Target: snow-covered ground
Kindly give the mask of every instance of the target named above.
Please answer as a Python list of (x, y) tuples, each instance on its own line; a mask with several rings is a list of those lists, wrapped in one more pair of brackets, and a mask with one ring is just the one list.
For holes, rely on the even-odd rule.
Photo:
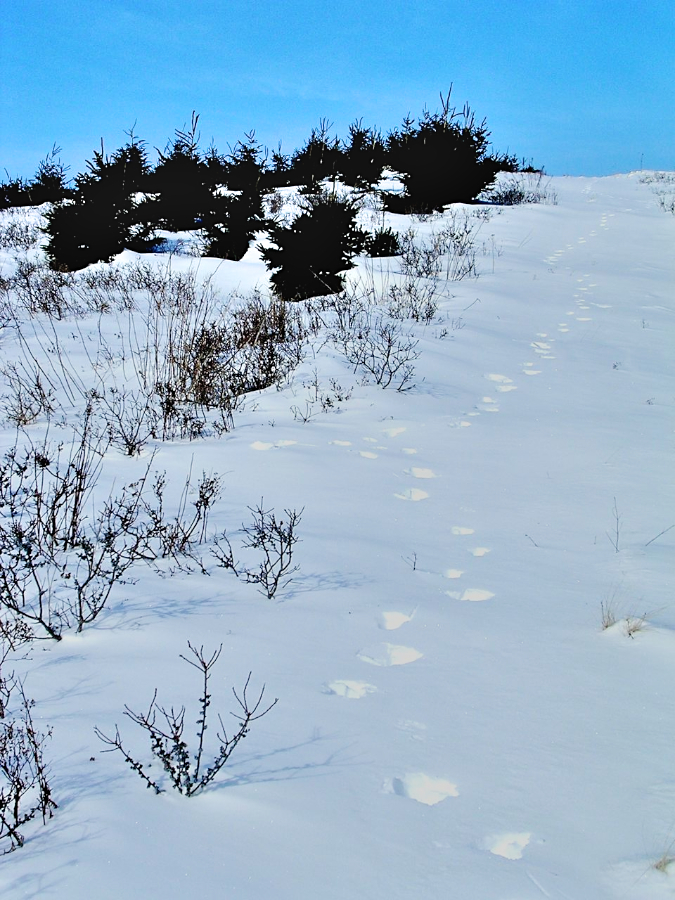
[[(252, 396), (229, 433), (196, 441), (150, 442), (139, 459), (107, 451), (100, 483), (128, 484), (152, 461), (179, 493), (188, 473), (219, 472), (224, 490), (208, 526), (234, 533), (262, 497), (267, 508), (303, 510), (293, 583), (271, 600), (206, 559), (207, 571), (163, 577), (139, 566), (134, 583), (117, 587), (105, 612), (81, 633), (33, 644), (27, 659), (12, 663), (35, 702), (35, 722), (54, 731), (45, 748), (57, 810), (52, 820), (25, 825), (26, 846), (0, 860), (1, 897), (47, 900), (175, 900), (201, 896), (247, 900), (542, 900), (659, 900), (675, 894), (675, 770), (675, 678), (674, 530), (675, 510), (673, 483), (675, 436), (675, 217), (662, 210), (650, 186), (638, 173), (604, 178), (553, 178), (558, 203), (494, 209), (476, 236), (479, 277), (443, 283), (439, 312), (431, 324), (413, 324), (419, 342), (413, 389), (403, 393), (366, 383), (320, 334), (287, 385)], [(147, 738), (122, 712), (146, 710), (156, 687), (163, 706), (186, 706), (191, 736), (201, 687), (198, 674), (181, 660), (189, 642), (210, 652), (224, 645), (211, 685), (213, 710), (227, 718), (247, 675), (279, 703), (256, 724), (211, 788), (192, 798), (147, 790), (118, 753), (106, 753), (93, 728), (112, 734), (115, 724), (141, 761), (151, 760)], [(222, 293), (267, 285), (267, 273), (253, 248), (240, 264), (175, 257), (172, 266), (198, 267)], [(81, 335), (97, 332), (98, 318), (55, 323), (74, 369), (91, 374)], [(420, 240), (443, 227), (444, 217), (422, 222), (390, 216), (400, 231), (412, 224)], [(352, 395), (324, 414), (316, 390), (330, 393), (331, 377)], [(17, 353), (16, 335), (9, 325), (0, 336), (5, 361)], [(349, 280), (374, 278), (380, 262), (362, 261)], [(1, 433), (2, 452), (14, 444), (15, 431), (7, 424)], [(46, 429), (40, 421), (25, 431), (38, 441)], [(113, 336), (116, 318), (101, 318)], [(603, 629), (603, 610), (617, 621)]]

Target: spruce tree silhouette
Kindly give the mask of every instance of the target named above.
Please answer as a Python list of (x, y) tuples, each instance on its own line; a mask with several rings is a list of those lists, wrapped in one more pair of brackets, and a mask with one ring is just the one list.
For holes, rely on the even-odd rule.
[(275, 223), (269, 228), (269, 237), (275, 247), (259, 247), (268, 269), (273, 271), (270, 281), (275, 292), (281, 299), (296, 301), (341, 291), (344, 286), (344, 279), (341, 273), (353, 267), (353, 257), (363, 249), (366, 235), (355, 223), (358, 205), (353, 199), (340, 197), (333, 192), (322, 192), (304, 197), (303, 212), (288, 226)]
[(475, 116), (467, 104), (459, 111), (450, 107), (451, 88), (446, 96), (441, 95), (442, 111), (438, 114), (425, 110), (417, 125), (409, 116), (405, 118), (401, 129), (389, 133), (387, 141), (387, 164), (401, 174), (405, 190), (403, 195), (385, 195), (386, 206), (391, 212), (412, 213), (428, 213), (442, 210), (445, 205), (456, 202), (470, 202), (476, 199), (482, 190), (492, 183), (503, 162), (500, 158), (488, 155), (490, 133), (484, 120), (477, 124)]
[(48, 240), (46, 250), (52, 268), (67, 271), (77, 270), (97, 261), (109, 261), (126, 247), (140, 251), (149, 248), (153, 242), (151, 226), (143, 221), (141, 210), (134, 196), (145, 188), (150, 169), (144, 145), (131, 132), (130, 142), (107, 157), (102, 146), (87, 163), (88, 172), (76, 176), (72, 198), (56, 203), (46, 215)]

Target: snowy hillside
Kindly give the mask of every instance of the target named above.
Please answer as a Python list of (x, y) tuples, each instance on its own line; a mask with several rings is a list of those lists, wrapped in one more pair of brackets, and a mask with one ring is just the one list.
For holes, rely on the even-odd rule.
[[(184, 508), (191, 516), (201, 475), (221, 477), (222, 490), (193, 536), (189, 557), (137, 562), (114, 587), (103, 609), (80, 633), (70, 623), (54, 641), (37, 625), (33, 643), (17, 643), (3, 667), (23, 678), (36, 728), (54, 733), (43, 745), (56, 809), (44, 826), (40, 815), (21, 828), (26, 844), (0, 860), (0, 893), (7, 900), (176, 900), (199, 896), (248, 900), (657, 900), (675, 892), (675, 748), (675, 577), (675, 371), (675, 217), (663, 209), (644, 173), (601, 178), (552, 178), (547, 204), (461, 207), (424, 219), (363, 210), (362, 224), (383, 223), (428, 249), (438, 234), (469, 221), (476, 271), (453, 281), (447, 252), (435, 271), (402, 274), (400, 258), (364, 259), (348, 274), (349, 295), (370, 323), (393, 323), (408, 360), (384, 390), (335, 336), (339, 310), (316, 302), (297, 309), (306, 333), (300, 361), (278, 385), (248, 394), (219, 429), (208, 420), (199, 439), (144, 437), (136, 456), (109, 439), (100, 414), (143, 382), (139, 359), (167, 324), (137, 284), (124, 302), (92, 305), (80, 283), (79, 309), (31, 313), (26, 263), (8, 243), (0, 252), (6, 289), (0, 335), (4, 403), (0, 450), (60, 444), (66, 461), (89, 402), (102, 459), (86, 508), (92, 512), (140, 478), (166, 472), (166, 510), (175, 517), (188, 478)], [(228, 729), (250, 671), (250, 698), (279, 703), (256, 722), (212, 783), (194, 797), (180, 796), (151, 754), (148, 736), (123, 711), (146, 712), (156, 690), (160, 707), (187, 707), (185, 734), (193, 755), (202, 684), (199, 672), (182, 660), (189, 642), (209, 655), (223, 645), (212, 671), (205, 766), (217, 752), (218, 711)], [(270, 283), (257, 249), (238, 262), (124, 253), (115, 265), (148, 265), (161, 276), (195, 275), (196, 298), (223, 316)], [(260, 556), (241, 531), (259, 504), (287, 522), (287, 511), (299, 513), (289, 583), (268, 598), (258, 585), (217, 564), (212, 537), (226, 530), (239, 566), (255, 572)], [(17, 428), (17, 381), (44, 374), (34, 419)], [(116, 724), (128, 750), (165, 792), (156, 795), (93, 731), (113, 737)], [(412, 315), (393, 305), (391, 287), (412, 278), (431, 306)]]

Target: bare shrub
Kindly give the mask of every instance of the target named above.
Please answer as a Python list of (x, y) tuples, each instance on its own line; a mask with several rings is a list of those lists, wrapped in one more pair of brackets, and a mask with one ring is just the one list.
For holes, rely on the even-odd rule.
[(122, 389), (113, 386), (97, 394), (99, 412), (105, 422), (105, 428), (111, 444), (129, 456), (139, 455), (149, 439), (158, 436), (160, 413), (153, 398), (142, 392)]
[(301, 520), (303, 509), (299, 511), (284, 509), (286, 520), (276, 518), (274, 510), (265, 510), (262, 498), (258, 507), (248, 507), (253, 516), (253, 522), (243, 526), (243, 531), (246, 536), (243, 547), (262, 551), (262, 559), (257, 570), (246, 570), (246, 581), (259, 585), (262, 593), (269, 599), (274, 597), (278, 589), (288, 586), (299, 566), (292, 566), (294, 548), (299, 539), (295, 531)]
[(43, 372), (21, 361), (16, 364), (10, 363), (0, 368), (0, 371), (6, 380), (10, 392), (0, 397), (0, 403), (7, 420), (14, 425), (21, 427), (33, 423), (41, 416), (49, 419), (56, 409), (56, 398), (53, 386), (49, 384)]
[(24, 845), (25, 839), (23, 832), (24, 826), (40, 815), (44, 825), (58, 806), (52, 797), (48, 768), (43, 757), (44, 747), (52, 731), (42, 732), (34, 725), (31, 712), (34, 702), (26, 697), (23, 685), (13, 674), (4, 675), (0, 669), (0, 839), (3, 856)]
[[(207, 659), (203, 646), (198, 649), (188, 642), (191, 657), (180, 655), (182, 659), (201, 674), (202, 692), (199, 698), (195, 743), (192, 754), (185, 738), (185, 706), (166, 708), (157, 704), (157, 689), (146, 713), (136, 713), (126, 705), (124, 714), (147, 733), (150, 739), (152, 757), (159, 761), (171, 787), (187, 797), (196, 795), (214, 781), (240, 742), (249, 733), (251, 724), (266, 715), (278, 703), (277, 699), (263, 709), (264, 684), (255, 701), (249, 699), (248, 690), (251, 677), (250, 673), (240, 694), (232, 690), (240, 710), (232, 714), (237, 724), (234, 732), (229, 735), (221, 716), (218, 716), (220, 728), (216, 735), (218, 745), (208, 766), (205, 761), (208, 712), (211, 704), (209, 685), (212, 670), (220, 657), (222, 645)], [(119, 751), (129, 765), (149, 787), (159, 794), (164, 790), (157, 781), (147, 773), (151, 764), (140, 763), (124, 746), (119, 728), (115, 725), (115, 735), (111, 738), (95, 727), (95, 733), (109, 748), (106, 752)]]
[(413, 363), (418, 359), (420, 354), (417, 349), (419, 342), (402, 324), (370, 309), (360, 311), (347, 323), (338, 321), (331, 334), (332, 341), (356, 372), (360, 370), (368, 377), (372, 377), (377, 385), (386, 388), (393, 385), (399, 393), (413, 388), (414, 368)]
[(262, 557), (257, 567), (252, 569), (246, 568), (236, 561), (227, 533), (223, 532), (215, 537), (211, 552), (218, 565), (233, 572), (237, 577), (259, 586), (260, 591), (269, 599), (273, 598), (278, 590), (285, 588), (292, 582), (294, 573), (299, 570), (299, 566), (293, 564), (294, 549), (299, 540), (296, 531), (304, 510), (284, 510), (285, 519), (277, 519), (273, 509), (266, 510), (262, 498), (258, 507), (248, 507), (254, 518), (251, 523), (242, 525), (243, 548), (261, 551)]
[(490, 202), (508, 206), (513, 205), (541, 203), (551, 205), (557, 205), (558, 200), (557, 193), (550, 186), (551, 179), (545, 182), (543, 172), (532, 172), (528, 173), (513, 173), (506, 179), (499, 182), (496, 186), (489, 188), (484, 192), (486, 197)]
[[(197, 561), (193, 549), (206, 541), (209, 514), (212, 507), (221, 495), (222, 485), (221, 480), (217, 474), (208, 474), (204, 472), (196, 487), (192, 487), (190, 473), (187, 477), (179, 499), (177, 512), (172, 516), (167, 514), (165, 502), (166, 473), (156, 473), (152, 486), (153, 501), (144, 500), (142, 505), (146, 526), (146, 559), (171, 559), (185, 569), (184, 558)], [(195, 493), (197, 498), (188, 504), (188, 497)], [(188, 511), (188, 506), (194, 507), (192, 512)]]
[(437, 290), (434, 284), (423, 283), (418, 279), (407, 277), (402, 282), (389, 285), (386, 301), (388, 314), (394, 319), (411, 319), (417, 322), (428, 324), (435, 318), (438, 308)]
[(443, 217), (444, 227), (432, 233), (428, 242), (418, 240), (418, 236), (414, 229), (410, 229), (401, 236), (401, 272), (408, 277), (435, 279), (442, 277), (450, 281), (457, 281), (467, 277), (477, 275), (476, 265), (475, 238), (481, 224), (477, 219), (466, 214), (453, 211)]
[(18, 250), (26, 252), (38, 246), (42, 235), (39, 225), (26, 216), (20, 209), (8, 209), (0, 219), (0, 249), (9, 250)]
[[(229, 430), (232, 424), (232, 415), (244, 395), (282, 382), (303, 358), (307, 330), (303, 323), (302, 311), (279, 301), (266, 302), (256, 291), (227, 314), (207, 284), (199, 296), (179, 298), (179, 302), (172, 305), (154, 304), (141, 328), (137, 330), (132, 355), (136, 362), (142, 390), (146, 395), (155, 397), (159, 414), (158, 436), (162, 439), (201, 436), (208, 427), (210, 413), (214, 410), (219, 419), (211, 424), (220, 432)], [(230, 306), (239, 299), (230, 297)]]
[(194, 489), (187, 477), (174, 516), (168, 515), (164, 498), (166, 475), (157, 473), (150, 489), (149, 485), (152, 458), (142, 476), (94, 508), (93, 491), (100, 473), (102, 457), (107, 444), (95, 441), (86, 425), (68, 450), (45, 443), (21, 452), (15, 447), (0, 466), (0, 611), (16, 629), (21, 621), (50, 639), (61, 640), (64, 631), (73, 627), (79, 632), (102, 613), (115, 585), (125, 583), (128, 571), (139, 562), (154, 564), (169, 558), (186, 571), (189, 559), (199, 563), (194, 548), (205, 541), (209, 513), (220, 493), (220, 478), (204, 473)]
[(125, 573), (142, 554), (144, 535), (127, 530), (137, 512), (141, 488), (126, 488), (118, 499), (110, 498), (93, 518), (87, 508), (100, 468), (100, 450), (85, 437), (79, 445), (74, 443), (65, 459), (61, 456), (62, 447), (54, 448), (44, 444), (19, 455), (15, 450), (9, 453), (0, 469), (0, 604), (4, 614), (38, 628), (48, 637), (60, 640), (65, 629), (75, 627), (79, 631), (96, 619), (105, 606), (114, 585), (122, 580)]
[(18, 261), (14, 276), (10, 280), (10, 287), (14, 289), (15, 295), (19, 305), (32, 315), (42, 313), (59, 320), (80, 311), (74, 302), (74, 298), (70, 290), (75, 278), (69, 274), (52, 270), (44, 263), (23, 259)]

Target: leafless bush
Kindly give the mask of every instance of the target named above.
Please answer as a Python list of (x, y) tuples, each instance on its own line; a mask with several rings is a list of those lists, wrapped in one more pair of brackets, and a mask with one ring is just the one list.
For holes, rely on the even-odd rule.
[(226, 313), (213, 293), (208, 290), (193, 302), (183, 302), (170, 306), (154, 305), (143, 326), (143, 332), (136, 331), (136, 346), (131, 350), (139, 370), (141, 387), (146, 395), (156, 397), (160, 414), (159, 436), (163, 439), (179, 436), (197, 437), (208, 427), (209, 411), (220, 414), (218, 429), (225, 432), (231, 425), (232, 415), (245, 394), (281, 383), (303, 358), (307, 330), (303, 322), (302, 311), (279, 301), (265, 302), (257, 291), (235, 307), (236, 297), (230, 298), (232, 308)]
[(444, 217), (445, 227), (431, 233), (429, 242), (419, 241), (417, 233), (411, 228), (401, 236), (401, 272), (408, 277), (436, 279), (442, 277), (450, 281), (457, 281), (467, 277), (476, 275), (476, 257), (474, 241), (481, 222), (466, 214), (452, 212)]
[(154, 564), (168, 558), (187, 570), (189, 560), (198, 561), (193, 548), (205, 541), (208, 515), (221, 490), (218, 476), (204, 474), (195, 488), (196, 499), (189, 501), (193, 489), (188, 475), (174, 516), (168, 515), (164, 498), (166, 475), (158, 473), (149, 489), (151, 462), (138, 480), (124, 486), (95, 510), (92, 500), (105, 446), (95, 442), (85, 427), (68, 451), (44, 443), (20, 453), (16, 448), (8, 453), (0, 469), (0, 612), (12, 623), (23, 622), (51, 639), (60, 640), (65, 630), (75, 627), (78, 632), (97, 618), (105, 607), (114, 586), (125, 582), (128, 571), (139, 562)]
[(159, 431), (160, 413), (154, 398), (140, 391), (125, 390), (113, 386), (97, 393), (98, 409), (105, 422), (105, 428), (111, 444), (130, 457), (140, 453), (149, 439), (157, 436)]
[[(235, 732), (229, 735), (221, 716), (219, 715), (220, 730), (216, 734), (218, 746), (209, 765), (205, 762), (208, 711), (211, 704), (209, 685), (212, 669), (220, 657), (222, 646), (207, 658), (203, 646), (198, 649), (188, 642), (191, 658), (181, 654), (181, 658), (201, 674), (202, 693), (198, 701), (196, 743), (191, 754), (185, 736), (185, 707), (167, 709), (157, 704), (157, 689), (146, 713), (136, 713), (126, 705), (124, 714), (149, 735), (152, 755), (161, 765), (170, 785), (181, 794), (190, 797), (200, 792), (213, 782), (240, 742), (249, 732), (252, 723), (266, 715), (276, 704), (278, 699), (263, 709), (264, 684), (254, 703), (248, 697), (251, 672), (240, 694), (232, 690), (240, 710), (232, 714), (237, 724)], [(157, 794), (164, 790), (147, 771), (151, 764), (142, 764), (125, 748), (118, 727), (115, 725), (115, 736), (109, 737), (96, 727), (94, 732), (109, 748), (106, 752), (119, 751), (131, 768)]]
[(212, 554), (220, 566), (231, 571), (239, 578), (260, 586), (260, 591), (271, 600), (279, 590), (286, 587), (291, 583), (293, 574), (299, 570), (299, 566), (293, 564), (294, 547), (300, 540), (295, 531), (301, 520), (303, 511), (284, 509), (285, 519), (277, 519), (273, 509), (265, 510), (262, 498), (258, 507), (248, 507), (254, 518), (251, 523), (242, 525), (242, 532), (245, 537), (242, 545), (244, 549), (253, 549), (262, 551), (262, 558), (257, 568), (247, 569), (236, 561), (229, 538), (225, 532), (215, 537), (212, 548)]
[(155, 563), (158, 559), (192, 557), (194, 545), (204, 540), (209, 511), (219, 494), (220, 482), (217, 476), (204, 475), (197, 485), (193, 512), (187, 511), (192, 490), (188, 476), (174, 517), (167, 516), (164, 499), (165, 475), (156, 475), (152, 488), (153, 500), (148, 499), (151, 459), (143, 475), (95, 508), (92, 499), (107, 443), (93, 435), (91, 410), (69, 448), (44, 443), (21, 451), (13, 447), (0, 466), (0, 613), (12, 623), (23, 622), (50, 638), (60, 640), (64, 630), (74, 627), (79, 631), (96, 619), (104, 609), (114, 586), (124, 582), (128, 570), (138, 562)]
[(435, 318), (438, 308), (437, 290), (434, 284), (422, 283), (420, 279), (406, 277), (402, 283), (396, 283), (389, 285), (387, 299), (387, 312), (393, 318), (402, 320), (407, 319), (428, 324)]
[(0, 218), (0, 249), (28, 251), (34, 248), (39, 244), (41, 237), (41, 231), (39, 225), (30, 219), (18, 209), (9, 208)]
[[(257, 291), (245, 297), (233, 295), (223, 301), (208, 282), (198, 283), (195, 273), (158, 272), (144, 265), (87, 271), (76, 278), (46, 270), (55, 298), (36, 283), (37, 274), (28, 278), (24, 308), (35, 309), (39, 301), (49, 318), (31, 321), (36, 341), (29, 341), (25, 323), (14, 309), (13, 323), (22, 359), (4, 369), (11, 391), (5, 399), (6, 417), (22, 425), (53, 412), (54, 397), (64, 394), (74, 406), (92, 401), (111, 442), (129, 456), (137, 455), (148, 440), (194, 439), (210, 433), (220, 434), (233, 428), (233, 416), (247, 393), (283, 383), (302, 359), (312, 324), (304, 308), (266, 299)], [(119, 317), (114, 351), (108, 347), (105, 328), (99, 328), (98, 346), (80, 334), (80, 348), (87, 357), (98, 380), (93, 393), (76, 371), (50, 318), (64, 318), (87, 305), (108, 311), (114, 303)], [(80, 290), (88, 279), (85, 294)], [(35, 351), (36, 345), (47, 352)]]
[(76, 303), (71, 290), (75, 280), (71, 274), (53, 271), (45, 264), (24, 258), (18, 261), (15, 273), (9, 281), (9, 286), (14, 292), (18, 305), (32, 315), (43, 313), (58, 320), (83, 312)]
[(413, 387), (414, 369), (413, 363), (419, 358), (420, 354), (417, 349), (419, 341), (399, 322), (370, 309), (361, 311), (345, 325), (339, 321), (333, 329), (331, 336), (334, 344), (354, 368), (355, 373), (360, 370), (368, 376), (372, 376), (376, 384), (384, 388), (395, 385), (397, 391), (402, 392)]
[(23, 645), (31, 642), (34, 636), (28, 624), (22, 620), (16, 620), (10, 619), (6, 620), (0, 619), (0, 670), (9, 651), (15, 651)]
[(501, 181), (494, 187), (485, 190), (485, 197), (492, 203), (509, 206), (513, 205), (541, 203), (551, 205), (557, 205), (558, 201), (557, 193), (550, 186), (550, 178), (545, 182), (543, 172), (534, 172), (530, 173), (513, 173), (506, 179)]
[(664, 212), (668, 212), (675, 215), (675, 195), (669, 195), (664, 193), (658, 194), (658, 201), (660, 206)]
[(64, 460), (61, 447), (54, 448), (45, 443), (19, 454), (16, 449), (7, 454), (0, 470), (0, 609), (14, 621), (22, 620), (51, 638), (60, 640), (65, 629), (75, 627), (79, 631), (96, 619), (105, 606), (114, 585), (120, 582), (131, 565), (144, 555), (145, 534), (128, 530), (137, 517), (141, 494), (141, 486), (127, 486), (118, 498), (110, 498), (94, 517), (87, 509), (100, 470), (101, 450), (86, 434), (79, 443), (74, 442)]
[(275, 299), (266, 302), (258, 291), (254, 291), (239, 308), (234, 310), (228, 332), (228, 348), (230, 353), (223, 375), (229, 382), (235, 394), (242, 394), (281, 384), (303, 359), (305, 342), (308, 336), (308, 328), (303, 319), (302, 309), (295, 305)]
[(0, 404), (7, 420), (11, 423), (20, 427), (33, 423), (41, 416), (51, 417), (56, 407), (56, 398), (53, 386), (47, 382), (44, 373), (34, 366), (28, 366), (23, 360), (16, 363), (10, 363), (0, 368), (1, 372), (5, 379), (10, 392), (0, 397)]
[(663, 211), (675, 215), (675, 173), (659, 171), (655, 171), (646, 174), (639, 180), (643, 183), (650, 185), (653, 192), (656, 196), (659, 204)]
[(292, 574), (298, 571), (298, 566), (292, 566), (293, 550), (299, 539), (294, 531), (300, 522), (303, 510), (284, 510), (286, 521), (282, 519), (277, 520), (273, 510), (265, 510), (262, 499), (258, 507), (248, 507), (253, 516), (252, 523), (243, 526), (243, 531), (246, 536), (243, 547), (262, 551), (262, 560), (257, 570), (247, 570), (246, 581), (260, 585), (260, 591), (270, 599), (274, 597), (278, 589), (287, 586), (292, 579)]
[[(218, 475), (203, 473), (194, 490), (188, 474), (179, 499), (177, 512), (172, 516), (167, 513), (165, 501), (166, 473), (158, 473), (155, 477), (152, 486), (153, 501), (143, 501), (144, 519), (147, 523), (146, 528), (146, 558), (165, 559), (170, 558), (182, 568), (186, 567), (183, 560), (187, 558), (195, 560), (194, 548), (206, 541), (209, 514), (213, 505), (221, 495), (222, 483)], [(196, 493), (196, 499), (188, 503), (188, 497)], [(189, 505), (194, 508), (192, 512), (187, 511)]]
[(153, 304), (163, 310), (181, 310), (185, 314), (190, 307), (199, 308), (211, 291), (208, 279), (203, 283), (198, 280), (196, 271), (174, 272), (169, 265), (162, 268), (139, 262), (122, 265), (97, 265), (77, 273), (68, 273), (51, 270), (45, 263), (25, 258), (18, 260), (15, 274), (8, 281), (8, 288), (13, 289), (17, 306), (32, 314), (43, 313), (58, 319), (95, 313), (107, 314), (147, 308)]
[(34, 724), (31, 712), (34, 702), (27, 698), (22, 683), (12, 674), (5, 676), (0, 670), (0, 842), (4, 842), (2, 856), (22, 846), (25, 840), (22, 830), (24, 826), (39, 815), (45, 824), (58, 806), (52, 797), (48, 768), (44, 760), (43, 752), (46, 741), (51, 735), (51, 730), (43, 733)]

